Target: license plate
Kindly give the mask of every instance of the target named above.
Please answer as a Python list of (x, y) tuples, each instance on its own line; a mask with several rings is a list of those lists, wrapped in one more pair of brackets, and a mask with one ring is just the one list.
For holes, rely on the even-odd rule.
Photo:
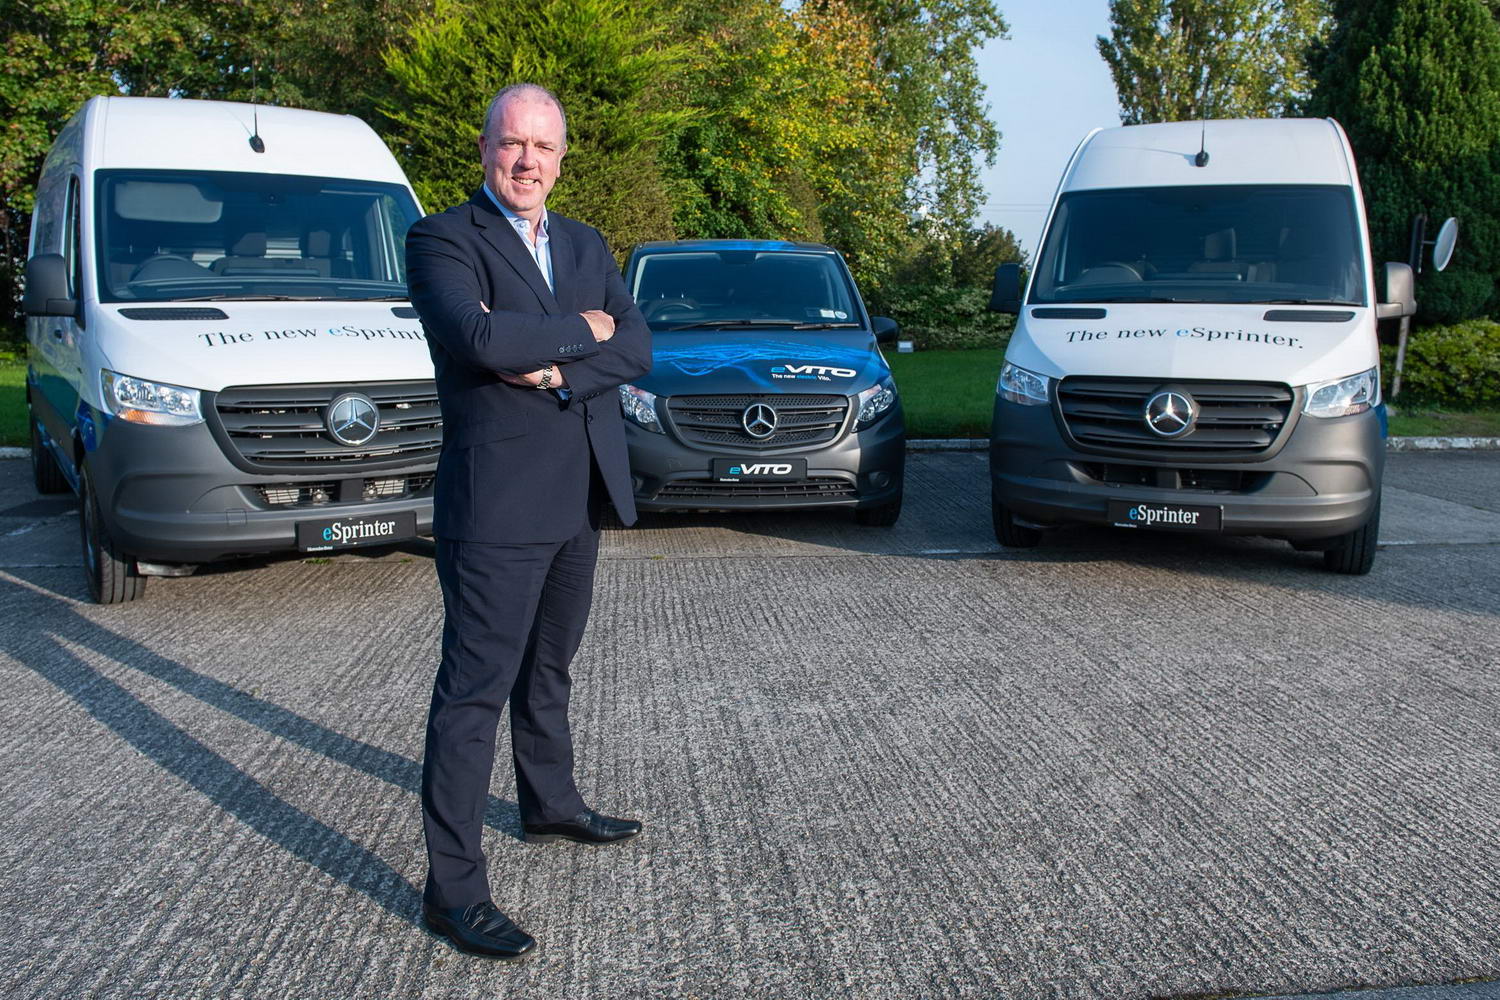
[(1109, 501), (1108, 515), (1112, 524), (1118, 527), (1195, 532), (1218, 532), (1222, 526), (1222, 507), (1151, 502)]
[(298, 549), (305, 551), (320, 551), (392, 543), (417, 536), (416, 514), (413, 510), (380, 515), (355, 516), (313, 521), (299, 522), (296, 526)]
[(803, 458), (790, 458), (772, 459), (757, 458), (753, 459), (713, 459), (712, 474), (715, 481), (723, 483), (796, 480), (805, 479), (807, 474), (807, 460)]

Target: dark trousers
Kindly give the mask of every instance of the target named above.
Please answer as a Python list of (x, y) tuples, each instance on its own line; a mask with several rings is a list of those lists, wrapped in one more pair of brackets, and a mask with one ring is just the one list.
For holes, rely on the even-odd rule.
[(573, 779), (573, 748), (568, 719), (570, 663), (579, 646), (590, 610), (599, 537), (596, 517), (566, 542), (498, 545), (437, 539), (436, 565), (445, 605), (442, 651), (426, 732), (422, 795), (423, 819), (429, 863), (424, 899), (436, 907), (460, 907), (491, 898), (481, 841), (500, 715), (508, 699), (511, 712), (511, 738), (522, 823), (544, 823), (569, 819), (586, 808)]

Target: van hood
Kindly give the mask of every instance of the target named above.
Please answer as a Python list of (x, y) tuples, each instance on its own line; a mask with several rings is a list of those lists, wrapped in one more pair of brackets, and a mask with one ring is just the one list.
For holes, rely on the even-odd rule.
[(851, 395), (865, 389), (890, 372), (869, 330), (827, 330), (810, 332), (770, 329), (760, 331), (726, 330), (657, 332), (653, 334), (653, 369), (634, 384), (658, 395), (809, 392)]
[[(1044, 318), (1047, 311), (1082, 307), (1028, 306), (1005, 355), (1011, 363), (1053, 378), (1071, 375), (1116, 376), (1170, 379), (1222, 379), (1277, 382), (1295, 386), (1358, 373), (1378, 365), (1378, 348), (1369, 307), (1280, 307), (1263, 305), (1099, 304), (1106, 312), (1104, 319)], [(1330, 317), (1336, 321), (1308, 322), (1291, 318), (1300, 313)], [(1267, 321), (1267, 314), (1289, 317)]]
[[(219, 391), (229, 386), (338, 382), (371, 382), (433, 379), (433, 367), (420, 321), (397, 316), (392, 310), (402, 303), (338, 302), (249, 302), (105, 304), (96, 313), (98, 330), (91, 330), (105, 367), (122, 374), (208, 391)], [(228, 316), (224, 319), (129, 318), (128, 312), (168, 314), (191, 308), (213, 308)]]

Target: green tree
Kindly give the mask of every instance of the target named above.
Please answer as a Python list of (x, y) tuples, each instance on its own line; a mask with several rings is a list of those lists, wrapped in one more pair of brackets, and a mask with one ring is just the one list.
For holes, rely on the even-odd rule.
[(402, 32), (412, 14), (426, 5), (424, 0), (292, 0), (227, 3), (216, 0), (183, 0), (169, 5), (152, 0), (2, 0), (0, 16), (7, 32), (0, 60), (0, 184), (0, 286), (7, 292), (4, 316), (14, 337), (21, 327), (15, 309), (35, 187), (43, 158), (57, 133), (89, 97), (119, 95), (248, 100), (371, 116), (375, 96), (387, 88), (381, 50)]
[(663, 151), (663, 163), (677, 196), (677, 226), (682, 235), (713, 237), (787, 238), (828, 241), (843, 250), (862, 283), (877, 279), (907, 236), (906, 188), (914, 142), (899, 131), (874, 59), (875, 43), (870, 22), (846, 4), (834, 0), (788, 13), (776, 0), (732, 0), (706, 13), (700, 8), (685, 8), (681, 31), (697, 40), (692, 61), (676, 82), (673, 96), (692, 112)]
[(1423, 211), (1435, 222), (1450, 214), (1460, 217), (1462, 236), (1452, 266), (1441, 274), (1425, 269), (1417, 293), (1424, 320), (1444, 323), (1500, 310), (1495, 277), (1500, 259), (1500, 29), (1483, 0), (1340, 0), (1335, 7), (1336, 26), (1316, 62), (1317, 85), (1309, 110), (1339, 119), (1351, 138), (1365, 195), (1375, 262), (1407, 260), (1411, 218)]
[(1328, 0), (1110, 0), (1111, 35), (1097, 39), (1098, 50), (1110, 69), (1119, 99), (1122, 124), (1135, 124), (1203, 118), (1272, 117), (1294, 113), (1310, 91), (1307, 50), (1328, 28)]
[(482, 181), (476, 140), (489, 99), (506, 84), (525, 81), (541, 84), (559, 94), (568, 115), (568, 148), (562, 174), (549, 205), (562, 213), (579, 216), (602, 230), (617, 249), (642, 240), (672, 237), (672, 203), (655, 159), (662, 140), (685, 116), (663, 105), (667, 80), (684, 58), (680, 46), (666, 43), (663, 20), (650, 5), (619, 0), (547, 0), (529, 6), (442, 0), (432, 16), (417, 23), (402, 44), (387, 49), (384, 57), (394, 85), (378, 104), (387, 121), (385, 133), (430, 212), (464, 202)]
[[(987, 40), (1005, 37), (1007, 27), (993, 0), (848, 0), (852, 8), (867, 18), (874, 35), (876, 64), (898, 131), (914, 140), (914, 153), (907, 176), (908, 200), (914, 225), (922, 231), (955, 237), (970, 228), (984, 198), (979, 167), (992, 165), (1002, 136), (987, 115), (984, 86), (979, 77), (976, 56)], [(807, 0), (815, 7), (824, 0)]]

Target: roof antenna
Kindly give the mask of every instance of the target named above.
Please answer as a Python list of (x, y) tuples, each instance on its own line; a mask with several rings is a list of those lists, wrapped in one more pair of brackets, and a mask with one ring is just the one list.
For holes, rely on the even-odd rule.
[(1200, 139), (1200, 150), (1196, 155), (1194, 162), (1195, 166), (1201, 168), (1206, 166), (1209, 161), (1209, 155), (1206, 150), (1206, 120), (1203, 120), (1201, 128)]
[(251, 148), (259, 153), (266, 151), (266, 139), (261, 138), (261, 111), (260, 107), (261, 95), (260, 78), (258, 78), (257, 67), (251, 66), (251, 111), (255, 121), (255, 126), (251, 133)]

